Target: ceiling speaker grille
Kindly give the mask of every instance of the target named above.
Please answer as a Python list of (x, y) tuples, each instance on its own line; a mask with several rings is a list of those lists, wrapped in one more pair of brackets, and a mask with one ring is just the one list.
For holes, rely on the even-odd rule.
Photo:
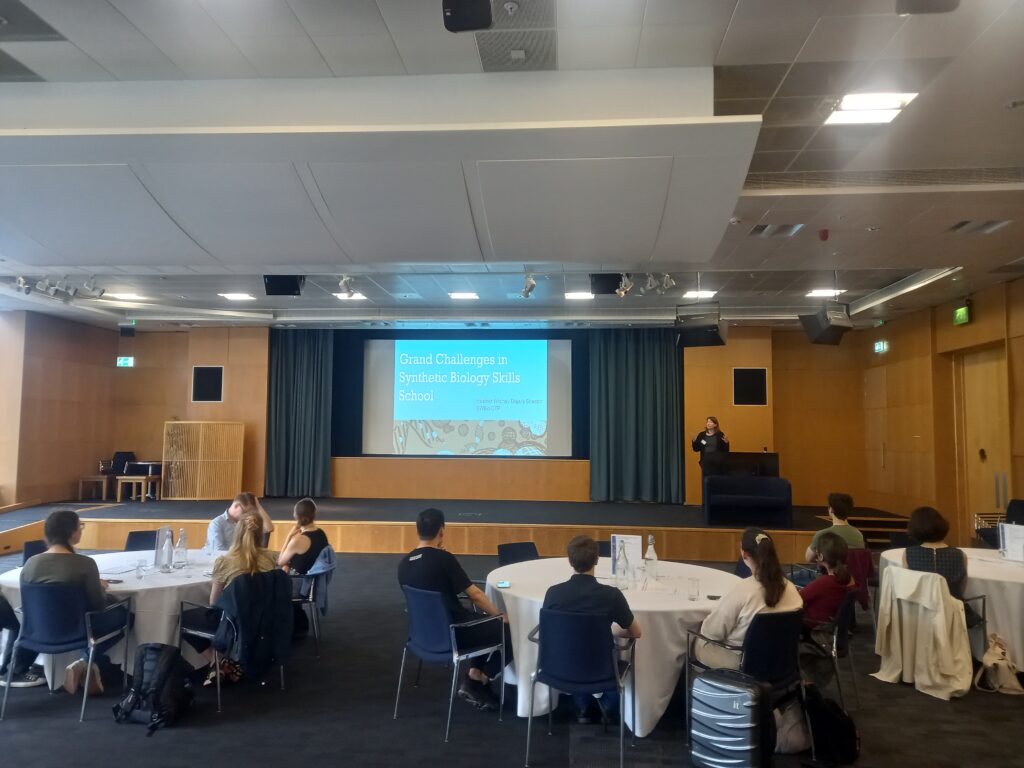
[[(491, 29), (496, 30), (531, 29), (554, 29), (556, 25), (556, 14), (554, 0), (491, 0), (493, 23)], [(511, 14), (505, 6), (517, 6)]]
[(484, 72), (510, 72), (548, 70), (557, 69), (556, 34), (554, 30), (541, 31), (489, 31), (476, 33), (476, 39)]
[(947, 185), (1024, 184), (1024, 167), (1006, 167), (1002, 168), (926, 169), (914, 170), (862, 171), (766, 173), (750, 173), (746, 179), (744, 189), (817, 188), (875, 186), (924, 186)]

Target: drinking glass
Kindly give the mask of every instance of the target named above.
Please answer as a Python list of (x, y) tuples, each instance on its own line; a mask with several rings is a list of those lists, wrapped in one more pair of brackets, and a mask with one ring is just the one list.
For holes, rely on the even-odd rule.
[(688, 578), (687, 582), (688, 588), (688, 599), (695, 602), (698, 598), (700, 593), (700, 582), (699, 578)]
[(136, 564), (135, 574), (137, 579), (140, 580), (144, 578), (147, 561), (143, 559), (139, 559)]

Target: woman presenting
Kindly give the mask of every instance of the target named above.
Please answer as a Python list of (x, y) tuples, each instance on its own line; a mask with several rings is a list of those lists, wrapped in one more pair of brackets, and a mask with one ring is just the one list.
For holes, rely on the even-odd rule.
[(702, 474), (706, 475), (713, 472), (719, 462), (715, 461), (716, 456), (708, 460), (709, 455), (728, 453), (729, 449), (728, 439), (720, 429), (718, 419), (714, 416), (709, 416), (706, 421), (706, 429), (695, 436), (692, 441), (692, 450), (700, 454), (700, 465), (702, 469)]

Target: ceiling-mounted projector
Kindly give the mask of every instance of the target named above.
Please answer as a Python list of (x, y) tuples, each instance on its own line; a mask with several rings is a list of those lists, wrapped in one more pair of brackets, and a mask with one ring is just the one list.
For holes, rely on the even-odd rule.
[(847, 305), (836, 302), (826, 302), (822, 309), (814, 314), (798, 316), (811, 343), (827, 345), (839, 345), (845, 332), (853, 328), (852, 322), (849, 316)]
[(719, 305), (717, 304), (694, 305), (678, 308), (675, 323), (677, 333), (676, 346), (683, 347), (720, 346), (726, 344), (726, 337), (727, 325), (722, 321)]

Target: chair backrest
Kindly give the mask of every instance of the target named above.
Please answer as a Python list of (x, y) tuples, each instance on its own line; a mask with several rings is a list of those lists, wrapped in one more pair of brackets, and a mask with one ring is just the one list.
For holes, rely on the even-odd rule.
[(535, 543), (531, 541), (500, 544), (498, 546), (498, 558), (499, 566), (503, 566), (525, 561), (539, 559), (539, 554)]
[(572, 693), (572, 688), (595, 685), (595, 690), (599, 690), (602, 683), (608, 689), (608, 682), (616, 680), (616, 671), (613, 661), (614, 641), (608, 616), (599, 614), (573, 613), (542, 608), (540, 612), (540, 638), (538, 661), (538, 674), (548, 680), (559, 680), (564, 687), (554, 686)]
[(912, 545), (913, 541), (906, 531), (894, 531), (890, 533), (890, 548), (905, 548)]
[(746, 578), (751, 576), (753, 574), (742, 557), (739, 557), (733, 571), (734, 575), (740, 578)]
[(855, 607), (859, 599), (858, 590), (851, 590), (844, 598), (837, 611), (835, 621), (834, 639), (836, 650), (841, 654), (846, 652), (850, 644), (850, 632), (855, 616)]
[(599, 557), (611, 557), (611, 544), (610, 540), (598, 540)]
[(866, 548), (850, 548), (847, 554), (847, 564), (849, 572), (856, 582), (856, 588), (854, 592), (862, 608), (867, 609), (869, 605), (870, 597), (868, 589), (868, 582), (875, 572), (872, 552)]
[(743, 642), (743, 658), (740, 670), (777, 688), (789, 685), (800, 677), (799, 654), (803, 615), (803, 610), (782, 612), (761, 612), (753, 618)]
[(20, 590), (23, 614), (21, 632), (21, 641), (27, 647), (40, 653), (73, 650), (87, 645), (87, 634), (84, 615), (88, 609), (82, 585), (75, 583), (46, 583), (40, 584), (22, 583)]
[(1024, 500), (1020, 499), (1011, 499), (1008, 504), (1005, 518), (1006, 522), (1019, 525), (1024, 525)]
[(44, 540), (30, 540), (23, 543), (23, 549), (22, 566), (26, 563), (30, 557), (46, 551), (47, 546)]
[(124, 547), (124, 551), (154, 551), (156, 547), (157, 537), (157, 531), (152, 530), (146, 531), (130, 531), (127, 535)]
[(111, 462), (111, 474), (117, 475), (121, 475), (125, 473), (126, 465), (130, 462), (135, 461), (136, 457), (133, 451), (119, 451), (115, 453)]
[(408, 617), (408, 643), (419, 651), (429, 654), (452, 654), (450, 627), (452, 622), (450, 612), (444, 601), (443, 595), (439, 592), (417, 589), (403, 584), (402, 588), (405, 595)]

